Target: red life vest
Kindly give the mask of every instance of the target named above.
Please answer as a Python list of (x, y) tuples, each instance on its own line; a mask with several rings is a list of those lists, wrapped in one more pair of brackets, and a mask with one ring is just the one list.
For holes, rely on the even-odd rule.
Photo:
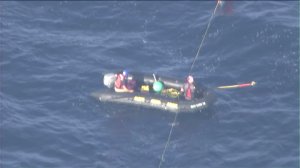
[(191, 86), (192, 85), (188, 84), (188, 88), (187, 88), (185, 96), (187, 100), (188, 99), (191, 100), (192, 98), (192, 91)]
[(115, 87), (118, 89), (123, 89), (123, 84), (124, 76), (122, 74), (118, 74), (117, 77), (116, 81), (115, 82)]

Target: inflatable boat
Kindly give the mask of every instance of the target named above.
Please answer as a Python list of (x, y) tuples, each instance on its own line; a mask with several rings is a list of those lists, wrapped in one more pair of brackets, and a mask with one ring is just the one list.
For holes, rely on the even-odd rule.
[[(141, 106), (169, 111), (172, 112), (187, 112), (200, 111), (210, 106), (214, 103), (216, 99), (214, 95), (206, 88), (202, 86), (197, 85), (194, 94), (194, 98), (191, 100), (186, 100), (184, 96), (180, 91), (184, 84), (182, 80), (175, 79), (156, 75), (145, 74), (141, 73), (131, 73), (127, 76), (128, 81), (134, 81), (133, 92), (125, 92), (119, 93), (114, 90), (114, 82), (115, 82), (117, 73), (106, 73), (103, 78), (103, 82), (107, 89), (92, 93), (92, 96), (97, 98), (102, 102), (109, 102), (116, 103), (129, 104), (137, 106)], [(153, 85), (155, 81), (160, 81), (164, 87), (162, 91), (158, 93), (153, 90)]]

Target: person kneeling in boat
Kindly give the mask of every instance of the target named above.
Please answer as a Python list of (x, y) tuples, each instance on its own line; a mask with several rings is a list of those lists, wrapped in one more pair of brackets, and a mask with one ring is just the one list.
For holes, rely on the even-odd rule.
[(115, 85), (114, 90), (115, 88), (115, 92), (130, 92), (130, 93), (134, 92), (133, 88), (130, 88), (126, 85), (128, 85), (128, 75), (127, 71), (124, 70), (122, 73), (116, 74), (116, 78)]
[(185, 93), (184, 94), (185, 99), (188, 100), (192, 100), (194, 97), (195, 88), (194, 81), (193, 77), (190, 74), (187, 78), (185, 83), (184, 84), (183, 88), (181, 88), (181, 92)]

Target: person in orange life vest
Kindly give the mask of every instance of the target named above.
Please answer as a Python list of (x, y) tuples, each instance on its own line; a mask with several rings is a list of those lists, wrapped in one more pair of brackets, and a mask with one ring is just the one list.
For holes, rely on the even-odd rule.
[(192, 100), (194, 96), (195, 87), (194, 82), (194, 80), (192, 76), (190, 75), (189, 75), (186, 80), (185, 84), (184, 85), (182, 89), (181, 87), (181, 92), (184, 92), (185, 99), (188, 100)]
[(128, 74), (127, 71), (124, 70), (122, 73), (116, 74), (116, 78), (117, 78), (115, 82), (115, 88), (114, 88), (116, 92), (133, 92), (133, 89), (128, 89), (127, 86), (127, 78)]

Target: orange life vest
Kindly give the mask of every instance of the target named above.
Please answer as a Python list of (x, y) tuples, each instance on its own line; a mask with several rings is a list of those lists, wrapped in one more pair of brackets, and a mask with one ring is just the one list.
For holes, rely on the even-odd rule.
[(123, 74), (119, 74), (118, 73), (117, 78), (115, 82), (115, 87), (119, 89), (123, 89), (123, 87), (124, 83), (123, 85), (124, 78)]

